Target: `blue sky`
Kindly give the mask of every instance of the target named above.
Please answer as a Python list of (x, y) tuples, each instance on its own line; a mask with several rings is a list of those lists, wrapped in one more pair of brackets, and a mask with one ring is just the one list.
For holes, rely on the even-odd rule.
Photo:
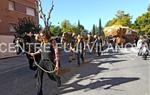
[[(72, 24), (77, 24), (77, 21), (80, 20), (80, 23), (85, 26), (86, 29), (90, 30), (92, 29), (92, 25), (94, 24), (98, 25), (99, 18), (101, 18), (102, 24), (102, 26), (105, 26), (106, 22), (113, 18), (118, 10), (123, 10), (127, 13), (131, 13), (129, 14), (133, 17), (132, 21), (134, 21), (136, 17), (137, 17), (147, 11), (148, 5), (150, 4), (150, 0), (54, 0), (54, 9), (51, 16), (51, 20), (52, 24), (56, 25), (60, 25), (58, 23), (62, 22), (65, 19), (69, 20)], [(47, 14), (49, 7), (50, 9), (51, 4), (51, 0), (42, 0), (42, 3), (44, 11)], [(43, 23), (40, 19), (40, 24), (43, 25)]]

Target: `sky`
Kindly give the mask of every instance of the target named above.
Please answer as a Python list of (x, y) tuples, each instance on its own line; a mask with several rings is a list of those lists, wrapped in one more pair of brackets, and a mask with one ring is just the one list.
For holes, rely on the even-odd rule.
[[(54, 10), (52, 11), (51, 18), (50, 22), (51, 21), (53, 25), (60, 25), (61, 22), (66, 19), (67, 20), (68, 20), (73, 24), (77, 24), (78, 20), (80, 20), (80, 22), (87, 30), (91, 30), (94, 24), (98, 25), (99, 24), (99, 20), (100, 18), (102, 22), (102, 26), (105, 26), (106, 23), (114, 17), (117, 11), (118, 10), (122, 10), (128, 13), (132, 16), (132, 21), (135, 21), (136, 18), (146, 12), (148, 7), (150, 4), (150, 0), (54, 0)], [(45, 14), (48, 14), (48, 10), (50, 9), (51, 5), (51, 0), (41, 0), (42, 2), (43, 9)], [(40, 23), (43, 27), (43, 22), (44, 21), (40, 20)]]

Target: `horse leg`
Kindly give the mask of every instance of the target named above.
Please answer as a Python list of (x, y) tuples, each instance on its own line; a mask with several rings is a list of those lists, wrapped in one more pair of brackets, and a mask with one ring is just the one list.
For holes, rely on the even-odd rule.
[(28, 58), (29, 68), (34, 71), (37, 70), (37, 66), (34, 66), (34, 61), (29, 54), (26, 54), (27, 60)]
[(83, 63), (85, 62), (84, 57), (84, 52), (82, 51), (80, 56), (82, 60), (82, 64)]
[(37, 83), (37, 88), (38, 90), (37, 95), (43, 95), (42, 87), (43, 81), (43, 76), (44, 72), (39, 68), (38, 67), (37, 74), (38, 78)]
[(73, 62), (71, 61), (75, 60), (74, 53), (72, 49), (69, 54), (69, 62)]
[(29, 67), (32, 71), (33, 69), (33, 62), (35, 62), (31, 59), (28, 59)]
[(97, 51), (97, 56), (101, 56), (101, 53), (100, 46), (98, 46)]
[(36, 69), (37, 71), (37, 67), (35, 66), (34, 65), (34, 60), (33, 59), (29, 59), (28, 61), (29, 63), (29, 67), (30, 69), (35, 71)]
[(73, 50), (71, 50), (72, 61), (73, 60), (75, 60), (75, 54)]
[(77, 63), (79, 67), (80, 65), (80, 51), (78, 51), (77, 54)]

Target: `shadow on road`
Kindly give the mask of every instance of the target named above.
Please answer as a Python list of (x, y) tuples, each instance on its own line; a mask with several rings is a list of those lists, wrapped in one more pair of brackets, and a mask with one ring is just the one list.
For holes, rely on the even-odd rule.
[(108, 61), (103, 61), (98, 64), (103, 64), (107, 63), (112, 64), (120, 62), (126, 61), (128, 60), (106, 60)]
[[(99, 61), (99, 63), (96, 63), (96, 64), (92, 62), (92, 61), (86, 64), (82, 64), (81, 66), (73, 70), (69, 70), (71, 71), (67, 74), (65, 74), (65, 78), (66, 78), (64, 82), (66, 83), (61, 87), (59, 92), (61, 92), (58, 94), (64, 94), (76, 91), (82, 90), (89, 91), (94, 89), (101, 88), (101, 87), (106, 90), (112, 88), (112, 87), (120, 85), (126, 83), (139, 80), (139, 78), (135, 77), (104, 77), (102, 78), (98, 77), (98, 74), (108, 70), (110, 69), (108, 68), (101, 67), (101, 64), (109, 63), (112, 64), (119, 62), (128, 61), (126, 60), (116, 60), (117, 56), (113, 55), (103, 55), (99, 58), (98, 56), (96, 59), (106, 58), (116, 58), (113, 60), (108, 60), (106, 59), (106, 61)], [(67, 83), (71, 78), (75, 77), (77, 78), (73, 80), (73, 82), (69, 83), (71, 82)], [(84, 83), (84, 85), (82, 84), (80, 83)], [(98, 78), (95, 78), (96, 77)]]
[[(110, 68), (105, 68), (100, 65), (109, 63), (112, 64), (119, 63), (119, 64), (124, 61), (127, 61), (125, 60), (121, 60), (117, 59), (117, 54), (103, 55), (95, 59), (98, 60), (98, 63), (93, 63), (93, 61), (83, 64), (79, 67), (76, 67), (77, 65), (75, 61), (71, 63), (68, 63), (68, 54), (64, 54), (62, 58), (62, 63), (63, 75), (62, 80), (63, 84), (61, 88), (57, 88), (56, 83), (49, 80), (47, 76), (44, 76), (44, 80), (43, 89), (45, 94), (43, 95), (58, 95), (72, 92), (82, 90), (88, 91), (99, 88), (102, 88), (106, 90), (119, 85), (139, 80), (139, 78), (135, 77), (103, 77), (103, 78), (99, 76), (98, 75), (106, 71), (112, 71), (108, 69)], [(0, 89), (1, 87), (0, 91), (2, 95), (22, 95), (23, 93), (26, 95), (35, 95), (36, 93), (36, 82), (37, 80), (33, 78), (35, 72), (30, 71), (28, 67), (28, 64), (26, 64), (27, 60), (23, 57), (16, 57), (18, 58), (14, 58), (7, 60), (1, 60), (1, 66), (2, 70), (6, 70), (11, 68), (12, 70), (8, 72), (4, 72), (1, 78), (0, 79), (1, 80), (0, 85), (1, 83)], [(125, 67), (120, 69), (132, 68), (131, 67), (131, 65), (130, 67)], [(87, 55), (89, 56), (85, 58), (88, 59), (92, 57), (89, 55)], [(26, 65), (23, 67), (17, 67), (21, 65)], [(135, 68), (140, 68), (138, 64), (138, 66)], [(143, 65), (140, 65), (140, 66), (144, 66)], [(146, 65), (144, 64), (145, 67)]]
[[(96, 79), (91, 78), (93, 77), (86, 77), (84, 78), (83, 78), (74, 82), (70, 84), (66, 85), (61, 89), (63, 91), (59, 94), (63, 94), (72, 92), (81, 90), (85, 89), (86, 91), (86, 92), (91, 90), (99, 88), (104, 86), (108, 86), (103, 88), (106, 89), (104, 90), (110, 89), (115, 86), (116, 86), (126, 83), (136, 81), (140, 79), (141, 78), (131, 77), (107, 77)], [(92, 81), (95, 80), (97, 81), (92, 83), (90, 82), (89, 84), (85, 85), (81, 85), (79, 82), (86, 80), (89, 79)], [(68, 89), (67, 91), (67, 88), (69, 88), (72, 87), (72, 89)]]

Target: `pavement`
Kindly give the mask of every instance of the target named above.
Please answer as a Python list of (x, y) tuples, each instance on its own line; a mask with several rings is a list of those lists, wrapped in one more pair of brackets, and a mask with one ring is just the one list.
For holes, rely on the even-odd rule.
[[(132, 49), (128, 50), (129, 51), (124, 53), (125, 49), (121, 49), (119, 53), (105, 53), (101, 55), (103, 56), (97, 57), (96, 55), (92, 54), (86, 54), (86, 62), (79, 67), (77, 65), (75, 60), (72, 62), (68, 62), (69, 54), (62, 52), (61, 61), (62, 70), (64, 71), (62, 77), (62, 83), (63, 83), (62, 87), (58, 88), (57, 89), (56, 83), (48, 79), (47, 75), (45, 74), (43, 82), (44, 82), (43, 87), (43, 89), (44, 95), (150, 95), (150, 90), (149, 92), (150, 84), (150, 58), (149, 56), (147, 60), (143, 60), (142, 56), (137, 56), (136, 52), (132, 52)], [(17, 57), (5, 59), (1, 59), (0, 62), (0, 95), (36, 95), (36, 81), (37, 81), (34, 77), (35, 72), (31, 71), (28, 66), (27, 60), (25, 56), (19, 56), (21, 57)]]

